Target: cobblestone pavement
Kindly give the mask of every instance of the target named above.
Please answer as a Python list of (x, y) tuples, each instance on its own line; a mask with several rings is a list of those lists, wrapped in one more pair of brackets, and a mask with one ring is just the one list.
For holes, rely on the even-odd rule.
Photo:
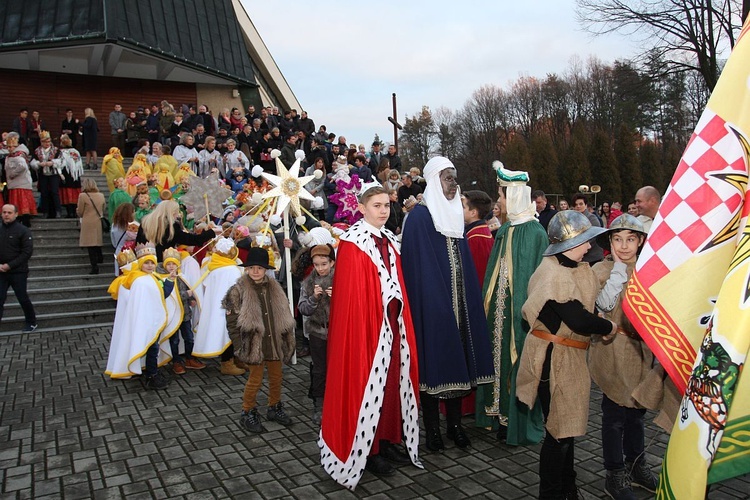
[[(215, 360), (205, 370), (174, 377), (168, 391), (146, 392), (138, 379), (115, 381), (103, 376), (109, 341), (108, 329), (83, 330), (0, 336), (0, 406), (0, 499), (40, 498), (59, 499), (180, 498), (191, 499), (216, 498), (430, 498), (451, 499), (468, 497), (513, 499), (534, 497), (537, 490), (538, 446), (514, 448), (497, 443), (493, 433), (475, 428), (469, 416), (464, 421), (473, 443), (469, 451), (461, 451), (449, 444), (444, 453), (423, 452), (424, 471), (410, 466), (398, 470), (395, 475), (381, 480), (366, 472), (354, 494), (341, 488), (326, 476), (318, 461), (317, 432), (309, 418), (313, 406), (306, 396), (309, 367), (307, 358), (284, 370), (284, 405), (296, 421), (289, 429), (265, 421), (268, 432), (262, 435), (246, 435), (237, 424), (245, 378), (220, 375)], [(577, 440), (576, 458), (580, 484), (591, 497), (601, 498), (604, 474), (601, 466), (599, 394), (595, 392), (591, 404), (592, 412), (587, 437)], [(711, 499), (748, 498), (750, 479), (747, 475), (711, 488)], [(666, 444), (666, 436), (649, 424), (647, 431), (649, 462), (658, 465)], [(265, 393), (259, 396), (260, 405), (265, 403)], [(639, 489), (640, 498), (648, 498)]]

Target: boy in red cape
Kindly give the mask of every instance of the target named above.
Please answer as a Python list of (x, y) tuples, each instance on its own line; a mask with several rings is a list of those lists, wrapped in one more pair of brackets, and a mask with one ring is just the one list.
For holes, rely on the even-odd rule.
[[(361, 194), (358, 207), (364, 218), (355, 223), (340, 239), (337, 257), (337, 272), (333, 280), (328, 340), (328, 370), (319, 443), (322, 464), (327, 473), (340, 484), (351, 490), (356, 487), (365, 469), (376, 475), (391, 475), (394, 471), (392, 464), (422, 466), (418, 458), (419, 431), (418, 416), (418, 373), (416, 343), (408, 301), (404, 287), (399, 247), (394, 235), (383, 227), (390, 214), (390, 201), (386, 190), (379, 186), (367, 189)], [(407, 453), (399, 446), (403, 440)]]

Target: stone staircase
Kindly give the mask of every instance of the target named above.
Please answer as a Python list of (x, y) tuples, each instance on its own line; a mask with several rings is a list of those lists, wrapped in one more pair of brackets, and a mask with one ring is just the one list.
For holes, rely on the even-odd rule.
[[(53, 331), (108, 326), (113, 322), (116, 303), (106, 291), (114, 276), (114, 263), (113, 250), (108, 233), (103, 238), (104, 263), (100, 265), (100, 275), (88, 275), (90, 268), (87, 251), (78, 246), (79, 232), (78, 219), (45, 219), (38, 217), (33, 219), (31, 228), (34, 240), (34, 252), (29, 264), (28, 292), (35, 309), (39, 327), (37, 331)], [(24, 316), (12, 290), (10, 288), (0, 327), (0, 336), (20, 332), (24, 325)], [(101, 192), (108, 198), (108, 190), (105, 177), (98, 171), (86, 171), (84, 177), (94, 177)]]

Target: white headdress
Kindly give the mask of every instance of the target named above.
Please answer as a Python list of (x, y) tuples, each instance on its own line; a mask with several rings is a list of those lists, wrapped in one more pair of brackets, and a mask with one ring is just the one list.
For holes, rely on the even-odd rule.
[(498, 177), (499, 184), (506, 187), (506, 207), (508, 218), (512, 225), (518, 225), (533, 220), (536, 216), (535, 204), (531, 199), (531, 188), (525, 184), (529, 181), (529, 176), (527, 172), (507, 170), (501, 161), (493, 161), (492, 167)]
[(464, 227), (463, 208), (460, 196), (460, 188), (457, 189), (456, 195), (451, 201), (445, 197), (440, 179), (440, 172), (449, 168), (455, 168), (451, 161), (441, 156), (436, 156), (429, 160), (424, 169), (424, 176), (426, 180), (426, 186), (423, 196), (423, 201), (429, 210), (433, 220), (436, 230), (447, 237), (458, 238), (463, 238)]

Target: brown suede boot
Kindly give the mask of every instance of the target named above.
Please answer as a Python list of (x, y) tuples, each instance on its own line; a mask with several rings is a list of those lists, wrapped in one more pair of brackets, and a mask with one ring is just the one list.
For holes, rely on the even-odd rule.
[(243, 375), (246, 371), (240, 368), (235, 365), (233, 360), (228, 360), (230, 361), (221, 362), (221, 368), (220, 370), (223, 375), (232, 375), (236, 376), (239, 375)]
[(250, 371), (250, 365), (241, 361), (236, 357), (234, 357), (233, 360), (235, 366), (246, 371)]

